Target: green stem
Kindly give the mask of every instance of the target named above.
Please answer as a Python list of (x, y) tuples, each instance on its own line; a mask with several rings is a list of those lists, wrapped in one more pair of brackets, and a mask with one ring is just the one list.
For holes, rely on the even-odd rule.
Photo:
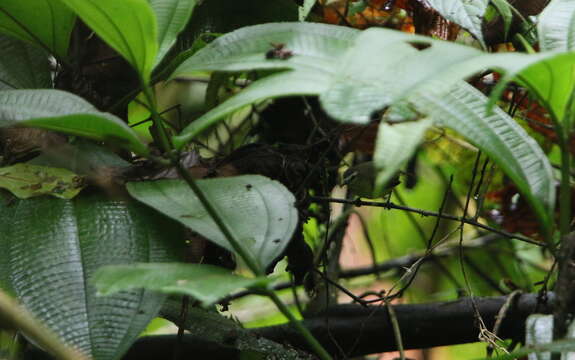
[[(244, 261), (251, 271), (257, 276), (265, 276), (265, 272), (260, 264), (244, 247), (221, 217), (209, 198), (205, 195), (187, 169), (180, 162), (179, 154), (174, 151), (172, 143), (164, 126), (163, 120), (157, 110), (155, 95), (153, 89), (148, 86), (143, 86), (145, 96), (149, 104), (152, 117), (162, 149), (168, 155), (173, 166), (175, 166), (179, 174), (194, 193), (204, 208), (240, 258)], [(272, 290), (266, 290), (265, 295), (270, 297), (280, 311), (287, 317), (297, 330), (308, 342), (314, 351), (319, 355), (322, 360), (331, 360), (332, 358), (316, 339), (313, 336), (293, 315), (286, 306)]]
[(86, 360), (85, 356), (74, 349), (65, 345), (59, 338), (36, 319), (11, 297), (0, 290), (0, 323), (5, 326), (11, 326), (21, 331), (33, 340), (39, 345), (58, 359), (63, 360)]
[(304, 325), (297, 319), (294, 316), (287, 307), (277, 295), (273, 290), (266, 290), (265, 295), (269, 297), (284, 316), (289, 320), (291, 324), (305, 339), (319, 358), (323, 360), (332, 360), (331, 356)]
[(571, 156), (568, 148), (568, 144), (563, 140), (560, 145), (561, 151), (561, 173), (560, 196), (560, 231), (561, 239), (570, 232), (571, 214), (571, 185), (570, 187)]
[(265, 275), (260, 265), (248, 252), (235, 237), (234, 235), (227, 225), (219, 215), (215, 207), (210, 200), (199, 187), (188, 171), (181, 164), (179, 160), (173, 163), (176, 167), (179, 174), (192, 190), (215, 223), (222, 232), (234, 250), (246, 264), (253, 273), (257, 276), (263, 276)]

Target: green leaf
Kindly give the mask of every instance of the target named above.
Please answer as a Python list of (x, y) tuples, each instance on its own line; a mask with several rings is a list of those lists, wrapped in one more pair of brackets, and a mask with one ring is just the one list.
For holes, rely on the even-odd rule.
[(41, 49), (14, 38), (0, 34), (0, 49), (2, 52), (2, 57), (0, 57), (0, 90), (16, 89), (50, 88), (52, 83), (48, 54)]
[(461, 26), (475, 36), (479, 41), (483, 43), (482, 24), (483, 19), (489, 0), (428, 0), (428, 3), (445, 18)]
[(159, 48), (156, 59), (156, 65), (161, 61), (176, 41), (178, 35), (185, 27), (189, 19), (196, 4), (196, 0), (150, 0), (150, 4), (155, 14), (158, 28), (158, 40)]
[(555, 187), (552, 169), (545, 154), (534, 140), (511, 118), (504, 111), (497, 107), (490, 114), (486, 110), (486, 105), (488, 100), (482, 93), (466, 83), (462, 83), (443, 96), (436, 96), (425, 93), (419, 93), (415, 95), (413, 100), (421, 110), (425, 109), (428, 114), (437, 122), (458, 132), (488, 155), (513, 181), (532, 206), (540, 220), (544, 231), (550, 231), (553, 225), (553, 213), (555, 206)]
[(144, 83), (148, 84), (158, 51), (156, 19), (151, 7), (146, 0), (59, 0), (70, 8), (93, 30), (109, 45), (128, 61), (138, 72)]
[(316, 4), (317, 0), (304, 0), (302, 5), (298, 7), (298, 17), (299, 21), (305, 21), (308, 16), (310, 13), (314, 5)]
[(21, 199), (44, 195), (50, 195), (59, 198), (66, 199), (70, 199), (76, 196), (84, 187), (84, 183), (82, 178), (69, 170), (64, 169), (19, 163), (11, 166), (0, 168), (0, 187), (8, 190)]
[(297, 95), (314, 95), (320, 93), (326, 89), (329, 84), (329, 77), (326, 77), (324, 73), (313, 71), (304, 71), (296, 72), (290, 71), (269, 76), (252, 84), (242, 91), (237, 95), (232, 97), (195, 120), (189, 125), (178, 135), (173, 137), (173, 143), (177, 150), (181, 148), (192, 139), (215, 124), (225, 116), (247, 105), (268, 99), (282, 96)]
[[(242, 28), (217, 39), (180, 65), (172, 74), (171, 78), (182, 77), (192, 75), (198, 71), (220, 71), (233, 72), (257, 69), (308, 69), (320, 72), (330, 72), (335, 71), (337, 61), (360, 33), (359, 31), (352, 29), (330, 25), (309, 23), (272, 23)], [(284, 60), (272, 60), (266, 59), (266, 53), (273, 48), (272, 43), (279, 44), (285, 44), (285, 49), (294, 53), (291, 58)]]
[(551, 51), (555, 50), (564, 51), (570, 51), (575, 49), (575, 2), (568, 0), (552, 0), (539, 16), (538, 23), (538, 27), (539, 43), (542, 51)]
[(258, 285), (260, 286), (272, 280), (265, 278), (248, 278), (232, 274), (229, 270), (215, 266), (195, 264), (169, 263), (171, 264), (142, 264), (110, 266), (101, 269), (94, 275), (93, 280), (99, 292), (103, 295), (107, 295), (122, 291), (140, 288), (170, 294), (189, 295), (201, 302), (203, 306), (208, 306), (237, 290)]
[(511, 26), (513, 19), (513, 15), (511, 5), (505, 0), (490, 0), (490, 1), (499, 13), (503, 21), (504, 27), (504, 39), (507, 39)]
[[(240, 241), (245, 250), (256, 260), (263, 269), (282, 253), (293, 235), (297, 222), (297, 211), (294, 206), (295, 202), (294, 196), (282, 185), (278, 182), (259, 175), (249, 175), (234, 177), (198, 180), (197, 184), (204, 193), (214, 204), (218, 213)], [(194, 231), (230, 251), (234, 250), (187, 184), (180, 180), (162, 180), (158, 181), (128, 183), (127, 187), (131, 196), (189, 227)]]
[(395, 124), (380, 123), (374, 153), (373, 161), (377, 172), (374, 191), (374, 197), (380, 196), (384, 190), (387, 183), (396, 175), (398, 171), (412, 156), (424, 137), (426, 130), (430, 128), (433, 124), (430, 118), (425, 120), (404, 122)]
[(86, 281), (102, 266), (146, 262), (177, 261), (182, 246), (177, 246), (176, 239), (181, 239), (182, 232), (178, 224), (133, 201), (109, 200), (97, 194), (77, 197), (73, 200), (62, 200), (42, 197), (0, 204), (0, 281), (0, 286), (8, 288), (30, 312), (56, 333), (68, 344), (97, 360), (119, 359), (129, 348), (149, 322), (161, 308), (164, 298), (161, 294), (138, 290), (103, 298), (96, 296), (96, 289)]
[(0, 92), (0, 127), (16, 125), (22, 125), (46, 129), (89, 138), (101, 141), (108, 141), (116, 143), (130, 150), (143, 155), (148, 154), (148, 148), (124, 122), (112, 114), (101, 112), (80, 97), (63, 91), (55, 90), (6, 90)]
[(50, 0), (30, 0), (26, 1), (12, 0), (2, 0), (0, 7), (0, 32), (10, 35), (41, 47), (55, 55), (64, 59), (66, 58), (71, 34), (75, 21), (75, 16), (69, 9), (58, 1)]

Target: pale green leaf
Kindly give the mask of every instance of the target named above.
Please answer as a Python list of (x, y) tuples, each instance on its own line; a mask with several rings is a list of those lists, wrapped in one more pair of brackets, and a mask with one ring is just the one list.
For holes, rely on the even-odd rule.
[(40, 48), (8, 36), (0, 35), (0, 50), (3, 54), (0, 58), (0, 90), (15, 89), (50, 88), (52, 83), (48, 54)]
[(110, 141), (140, 154), (144, 155), (148, 153), (148, 148), (138, 137), (133, 130), (120, 119), (109, 113), (100, 112), (94, 107), (83, 99), (73, 94), (57, 90), (6, 90), (0, 92), (0, 127), (16, 125), (22, 125), (46, 129), (89, 138), (101, 141)]
[[(273, 23), (247, 27), (234, 31), (219, 38), (185, 61), (174, 71), (171, 78), (182, 77), (192, 75), (198, 71), (225, 71), (230, 72), (245, 71), (255, 69), (308, 69), (320, 72), (332, 72), (336, 69), (337, 61), (360, 33), (356, 30), (332, 25), (309, 23)], [(273, 49), (273, 44), (284, 44), (284, 49), (294, 55), (285, 60), (273, 59), (266, 59), (266, 53)]]
[(109, 295), (117, 292), (142, 288), (167, 294), (173, 294), (188, 295), (201, 302), (203, 306), (208, 306), (240, 289), (264, 284), (272, 279), (262, 278), (248, 278), (232, 274), (230, 270), (209, 265), (174, 263), (164, 264), (143, 264), (108, 266), (99, 270), (93, 277), (93, 281), (101, 295)]
[[(207, 198), (211, 200), (222, 219), (236, 236), (244, 249), (263, 269), (280, 255), (284, 250), (292, 236), (297, 223), (297, 213), (294, 196), (279, 182), (257, 175), (197, 180), (198, 185)], [(127, 187), (131, 196), (189, 227), (194, 231), (230, 251), (235, 250), (186, 183), (181, 180), (161, 180), (157, 181), (127, 183)]]
[(432, 7), (448, 20), (460, 25), (472, 34), (481, 42), (483, 42), (482, 25), (483, 17), (485, 13), (489, 0), (428, 0), (429, 5)]
[(74, 26), (75, 16), (68, 8), (58, 1), (52, 0), (28, 0), (24, 1), (16, 0), (3, 0), (0, 4), (0, 32), (13, 36), (41, 47), (64, 60), (67, 56), (71, 33)]
[(70, 199), (76, 196), (84, 187), (84, 183), (83, 178), (66, 169), (18, 163), (14, 165), (0, 168), (0, 187), (8, 190), (20, 199), (44, 195), (50, 195), (59, 198), (66, 199)]
[(158, 41), (159, 47), (155, 63), (157, 65), (164, 57), (176, 41), (178, 35), (185, 27), (189, 19), (196, 4), (196, 0), (150, 0), (150, 4), (155, 14), (158, 28)]
[(539, 43), (542, 51), (550, 51), (554, 50), (565, 51), (570, 51), (575, 49), (575, 1), (571, 0), (552, 0), (546, 8), (542, 12), (539, 17), (538, 26)]
[(147, 0), (59, 0), (70, 8), (93, 30), (109, 45), (128, 61), (138, 72), (140, 76), (145, 83), (149, 82), (151, 73), (156, 60), (158, 50), (156, 18)]
[(396, 175), (398, 171), (412, 156), (424, 137), (426, 130), (432, 126), (433, 122), (430, 118), (417, 121), (408, 121), (395, 124), (381, 123), (379, 126), (373, 160), (377, 173), (375, 181), (374, 197), (380, 196), (388, 182)]
[(458, 132), (490, 157), (512, 180), (531, 205), (541, 221), (544, 230), (549, 231), (553, 225), (553, 219), (552, 215), (555, 208), (555, 183), (551, 166), (545, 154), (536, 142), (510, 117), (502, 110), (496, 106), (490, 114), (486, 111), (487, 98), (479, 91), (466, 83), (462, 83), (443, 96), (436, 96), (425, 93), (419, 93), (415, 95), (413, 100), (421, 109), (426, 111), (435, 121)]

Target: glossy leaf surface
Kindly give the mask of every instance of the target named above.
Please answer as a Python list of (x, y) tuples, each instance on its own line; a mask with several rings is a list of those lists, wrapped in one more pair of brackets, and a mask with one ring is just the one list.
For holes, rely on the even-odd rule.
[(2, 55), (0, 58), (0, 90), (19, 89), (46, 88), (50, 88), (52, 83), (48, 54), (40, 48), (8, 36), (0, 35), (0, 48)]
[(248, 278), (232, 274), (229, 270), (209, 265), (174, 263), (168, 264), (140, 264), (111, 266), (100, 269), (93, 278), (95, 284), (99, 292), (104, 295), (112, 294), (122, 291), (140, 288), (161, 292), (167, 294), (173, 294), (188, 295), (201, 302), (203, 306), (208, 306), (237, 290), (251, 286), (264, 284), (271, 279), (261, 278)]
[[(295, 198), (283, 185), (276, 181), (257, 175), (198, 180), (197, 184), (208, 198), (214, 203), (217, 212), (239, 240), (242, 246), (258, 263), (263, 269), (281, 254), (289, 242), (297, 224), (297, 211), (294, 206)], [(157, 181), (127, 183), (128, 192), (136, 199), (189, 227), (194, 231), (230, 251), (235, 251), (231, 245), (186, 183), (180, 180), (161, 180)]]
[(0, 287), (10, 290), (32, 314), (41, 320), (67, 343), (98, 360), (119, 359), (162, 306), (163, 295), (137, 290), (109, 297), (97, 297), (95, 288), (87, 281), (101, 266), (143, 262), (177, 261), (177, 244), (180, 234), (178, 225), (136, 202), (114, 201), (95, 195), (79, 197), (71, 201), (43, 197), (0, 204), (0, 248)]
[(109, 113), (100, 112), (94, 107), (83, 99), (73, 94), (57, 90), (7, 90), (0, 92), (0, 126), (22, 125), (46, 129), (98, 140), (112, 142), (140, 154), (147, 154), (148, 150), (146, 145), (139, 139), (135, 132), (120, 119)]
[(155, 62), (158, 50), (156, 18), (147, 0), (59, 0), (70, 8), (94, 31), (108, 44), (127, 60), (139, 73), (144, 82), (148, 82)]
[(25, 1), (13, 0), (3, 0), (0, 4), (0, 32), (5, 33), (41, 47), (62, 58), (66, 58), (71, 34), (75, 20), (74, 14), (65, 6), (61, 2), (54, 0), (29, 0)]

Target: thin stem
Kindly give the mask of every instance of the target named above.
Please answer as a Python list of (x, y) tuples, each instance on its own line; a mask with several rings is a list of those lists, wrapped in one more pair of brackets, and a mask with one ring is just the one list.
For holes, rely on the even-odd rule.
[(231, 230), (219, 215), (215, 207), (210, 200), (199, 187), (188, 171), (183, 166), (180, 161), (176, 161), (173, 165), (175, 166), (179, 174), (192, 190), (217, 226), (224, 235), (234, 250), (245, 262), (249, 269), (257, 276), (263, 276), (265, 275), (260, 265), (247, 251), (235, 237)]
[(8, 324), (18, 329), (28, 336), (47, 351), (60, 360), (84, 360), (87, 358), (77, 350), (67, 346), (52, 332), (48, 329), (23, 308), (13, 299), (0, 290), (0, 317), (3, 325)]
[(482, 224), (475, 220), (447, 214), (440, 214), (435, 212), (413, 208), (392, 203), (393, 202), (386, 202), (364, 201), (359, 199), (353, 200), (314, 196), (309, 198), (316, 202), (324, 202), (345, 203), (357, 206), (369, 206), (382, 207), (388, 209), (394, 209), (407, 211), (416, 213), (422, 216), (433, 216), (455, 221), (461, 222), (504, 236), (511, 239), (515, 239), (535, 245), (543, 246), (546, 244), (518, 234), (513, 234), (506, 231), (496, 229), (492, 227)]
[(294, 316), (283, 302), (277, 295), (273, 290), (266, 290), (265, 295), (269, 297), (280, 311), (289, 321), (292, 326), (304, 337), (318, 357), (323, 360), (332, 360), (331, 356), (317, 340), (305, 326), (303, 326), (301, 322), (294, 317)]

